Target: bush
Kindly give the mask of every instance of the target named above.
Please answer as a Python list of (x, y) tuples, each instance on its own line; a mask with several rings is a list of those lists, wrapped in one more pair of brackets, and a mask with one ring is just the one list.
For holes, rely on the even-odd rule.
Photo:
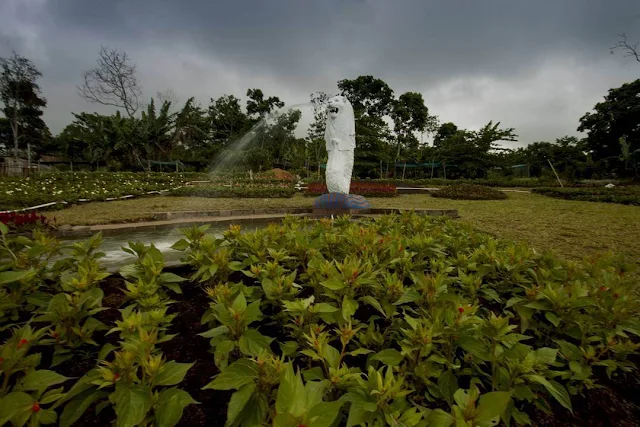
[[(395, 184), (370, 182), (356, 182), (352, 181), (350, 187), (350, 193), (363, 196), (364, 197), (393, 197), (397, 196), (397, 189)], [(311, 196), (316, 197), (329, 192), (325, 183), (319, 183), (317, 182), (308, 184), (304, 194), (307, 196)]]
[(506, 199), (507, 195), (503, 192), (492, 188), (473, 184), (457, 184), (444, 187), (431, 193), (433, 197), (463, 200), (497, 200)]
[(290, 198), (294, 196), (297, 191), (291, 187), (248, 187), (244, 186), (224, 187), (204, 185), (198, 185), (179, 188), (171, 191), (170, 194), (174, 196), (191, 197), (222, 198)]
[[(97, 408), (103, 409), (99, 420), (119, 425), (176, 425), (189, 405), (202, 403), (182, 425), (323, 425), (483, 426), (504, 424), (554, 424), (553, 413), (577, 425), (607, 425), (600, 408), (575, 406), (571, 399), (598, 387), (609, 387), (607, 405), (617, 402), (615, 389), (635, 367), (640, 331), (640, 302), (631, 266), (621, 258), (608, 255), (580, 262), (566, 262), (523, 245), (501, 241), (457, 222), (407, 213), (368, 220), (289, 218), (254, 232), (243, 233), (240, 226), (232, 226), (221, 236), (207, 232), (207, 226), (187, 228), (173, 248), (183, 252), (186, 265), (179, 275), (165, 269), (162, 253), (154, 246), (132, 241), (124, 250), (135, 257), (119, 271), (123, 278), (110, 277), (100, 266), (100, 234), (70, 246), (67, 256), (54, 263), (48, 260), (61, 255), (60, 241), (34, 233), (34, 239), (10, 236), (0, 223), (0, 333), (10, 325), (21, 326), (5, 334), (0, 350), (4, 380), (0, 392), (2, 418), (37, 425), (44, 415), (64, 426), (95, 423)], [(571, 417), (578, 414), (591, 418), (592, 424)]]
[(466, 183), (467, 184), (475, 184), (490, 187), (502, 187), (506, 188), (513, 187), (525, 188), (548, 187), (560, 186), (557, 182), (544, 179), (534, 178), (523, 178), (483, 179), (453, 179), (434, 178), (430, 179), (418, 179), (393, 180), (386, 179), (374, 180), (374, 181), (396, 183), (401, 186), (401, 183), (431, 187), (436, 187), (453, 185)]
[(541, 188), (533, 189), (533, 192), (551, 197), (569, 200), (587, 201), (598, 202), (623, 204), (640, 206), (640, 187), (636, 186), (631, 186), (627, 187), (621, 187), (607, 188), (603, 187), (595, 188)]

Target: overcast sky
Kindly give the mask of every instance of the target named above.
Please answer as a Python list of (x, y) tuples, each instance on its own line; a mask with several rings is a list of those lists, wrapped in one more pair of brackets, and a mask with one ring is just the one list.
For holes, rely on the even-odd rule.
[(232, 93), (244, 100), (247, 88), (261, 88), (268, 95), (276, 95), (289, 104), (307, 102), (311, 91), (337, 92), (336, 81), (369, 73), (386, 81), (398, 95), (406, 91), (421, 91), (432, 114), (465, 128), (476, 129), (492, 119), (516, 130), (520, 137), (519, 145), (575, 134), (579, 118), (606, 94), (608, 89), (640, 77), (640, 64), (609, 50), (621, 32), (626, 32), (631, 40), (640, 41), (640, 0), (254, 0), (250, 1), (188, 0), (0, 0), (0, 56), (8, 56), (12, 50), (30, 58), (42, 72), (41, 88), (49, 103), (44, 118), (55, 135), (72, 120), (71, 112), (108, 110), (82, 101), (75, 87), (81, 82), (83, 72), (93, 67), (101, 45), (126, 50), (138, 67), (138, 73), (146, 98), (170, 88), (183, 103), (192, 95), (206, 106), (210, 98)]

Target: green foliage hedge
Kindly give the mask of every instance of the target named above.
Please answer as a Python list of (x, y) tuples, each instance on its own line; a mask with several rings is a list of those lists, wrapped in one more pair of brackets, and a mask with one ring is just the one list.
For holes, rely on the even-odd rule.
[(294, 196), (297, 191), (291, 187), (248, 187), (242, 186), (226, 187), (203, 185), (195, 185), (172, 190), (170, 194), (176, 196), (195, 197), (218, 198), (290, 198)]
[(630, 186), (626, 187), (621, 187), (607, 188), (603, 187), (595, 188), (543, 188), (533, 189), (533, 192), (551, 197), (569, 200), (590, 201), (595, 202), (614, 203), (630, 205), (640, 205), (640, 186)]
[(443, 187), (436, 191), (430, 192), (433, 197), (453, 199), (464, 200), (499, 200), (506, 199), (507, 195), (503, 192), (492, 188), (473, 184), (456, 184), (444, 187)]
[(434, 178), (432, 179), (416, 179), (396, 180), (390, 179), (373, 180), (375, 181), (395, 183), (396, 185), (401, 186), (401, 183), (430, 187), (436, 187), (463, 184), (474, 184), (489, 187), (502, 187), (506, 188), (513, 187), (529, 188), (544, 187), (549, 187), (560, 186), (556, 181), (543, 180), (536, 178), (524, 178), (502, 179), (478, 179), (474, 180), (460, 179), (450, 179)]

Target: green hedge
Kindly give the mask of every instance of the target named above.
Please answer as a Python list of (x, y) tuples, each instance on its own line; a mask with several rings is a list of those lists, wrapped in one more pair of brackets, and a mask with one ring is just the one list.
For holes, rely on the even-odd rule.
[(173, 190), (169, 193), (174, 196), (191, 197), (222, 198), (290, 198), (294, 196), (296, 192), (295, 188), (281, 187), (236, 187), (198, 186), (191, 186)]
[(503, 192), (492, 188), (479, 185), (469, 184), (457, 184), (444, 187), (437, 191), (430, 193), (433, 197), (453, 199), (464, 200), (497, 200), (506, 199), (507, 195)]
[(587, 201), (624, 204), (629, 205), (640, 205), (640, 186), (627, 186), (629, 187), (599, 188), (538, 188), (531, 190), (535, 193), (551, 197), (569, 200)]

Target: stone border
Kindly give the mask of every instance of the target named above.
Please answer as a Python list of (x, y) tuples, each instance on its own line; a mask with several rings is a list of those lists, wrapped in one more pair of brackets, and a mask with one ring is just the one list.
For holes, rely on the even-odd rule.
[(282, 208), (276, 209), (198, 211), (165, 212), (155, 213), (157, 220), (145, 222), (130, 223), (105, 224), (89, 226), (64, 226), (59, 228), (56, 234), (60, 237), (87, 237), (99, 232), (108, 235), (118, 234), (129, 231), (150, 231), (205, 224), (237, 224), (264, 223), (278, 223), (288, 215), (297, 216), (304, 216), (316, 218), (347, 214), (357, 217), (368, 217), (412, 211), (420, 215), (435, 216), (445, 216), (458, 219), (458, 212), (454, 209), (414, 209), (376, 208), (357, 210), (316, 210), (309, 208)]

